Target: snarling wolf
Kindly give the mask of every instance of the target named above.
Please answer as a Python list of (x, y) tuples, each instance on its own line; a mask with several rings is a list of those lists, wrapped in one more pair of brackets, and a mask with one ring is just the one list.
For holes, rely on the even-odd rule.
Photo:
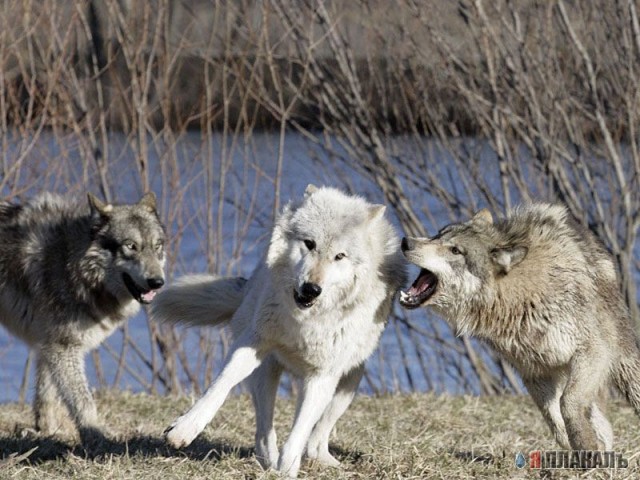
[(533, 204), (515, 209), (507, 218), (494, 222), (488, 210), (481, 210), (469, 221), (446, 226), (433, 238), (404, 238), (401, 248), (409, 261), (422, 269), (411, 287), (400, 295), (400, 303), (409, 309), (428, 305), (448, 321), (459, 334), (471, 334), (485, 340), (516, 367), (532, 397), (563, 448), (579, 450), (610, 450), (613, 442), (612, 429), (603, 412), (604, 394), (610, 380), (626, 396), (636, 411), (640, 415), (640, 353), (627, 306), (620, 292), (618, 274), (611, 256), (593, 234), (571, 217), (564, 206), (550, 204)]
[[(331, 465), (339, 464), (328, 451), (329, 436), (336, 422), (351, 403), (363, 373), (365, 361), (376, 347), (387, 320), (396, 293), (406, 278), (405, 263), (399, 248), (399, 239), (384, 214), (385, 206), (369, 204), (361, 198), (347, 195), (335, 189), (308, 186), (303, 200), (289, 203), (276, 221), (267, 253), (247, 282), (241, 279), (216, 279), (206, 276), (188, 276), (159, 294), (152, 308), (152, 316), (165, 321), (186, 322), (198, 325), (213, 325), (228, 321), (235, 340), (218, 378), (191, 410), (176, 420), (166, 431), (167, 442), (176, 447), (189, 445), (212, 419), (233, 386), (248, 377), (257, 417), (256, 454), (264, 468), (273, 467), (290, 476), (296, 476), (305, 447), (309, 457)], [(300, 395), (293, 428), (280, 454), (272, 421), (278, 382), (284, 369), (300, 380)]]
[(57, 432), (61, 418), (60, 401), (68, 408), (83, 441), (103, 438), (103, 433), (85, 374), (84, 357), (87, 351), (96, 347), (121, 324), (138, 310), (141, 303), (149, 303), (164, 282), (163, 266), (165, 234), (157, 213), (154, 193), (148, 193), (135, 205), (114, 205), (105, 203), (89, 193), (89, 202), (78, 204), (60, 196), (45, 193), (23, 204), (0, 202), (0, 320), (5, 327), (37, 352), (35, 407), (36, 428), (48, 434)]

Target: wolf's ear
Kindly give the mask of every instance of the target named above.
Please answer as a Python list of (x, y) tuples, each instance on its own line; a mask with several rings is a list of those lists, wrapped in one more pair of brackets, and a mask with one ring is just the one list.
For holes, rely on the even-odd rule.
[(293, 208), (292, 203), (288, 203), (283, 209), (276, 219), (272, 232), (268, 249), (266, 262), (268, 267), (272, 268), (282, 259), (288, 248), (287, 237), (288, 233), (287, 232), (291, 217)]
[(381, 204), (376, 204), (369, 207), (368, 215), (369, 221), (373, 221), (383, 216), (386, 210), (386, 206)]
[(308, 184), (306, 188), (304, 193), (304, 197), (305, 199), (317, 191), (318, 191), (318, 187), (312, 184)]
[(513, 247), (497, 248), (491, 251), (491, 259), (498, 269), (500, 273), (506, 274), (515, 266), (524, 260), (528, 252), (528, 248), (523, 246), (517, 246)]
[(273, 268), (278, 262), (286, 251), (286, 239), (284, 231), (280, 225), (276, 225), (273, 229), (267, 253), (266, 263), (269, 268)]
[(156, 194), (152, 191), (148, 191), (150, 192), (145, 193), (142, 197), (138, 203), (138, 205), (142, 206), (148, 209), (152, 212), (156, 211), (157, 207)]
[(92, 194), (88, 193), (87, 195), (89, 204), (92, 214), (96, 214), (97, 216), (104, 217), (108, 217), (112, 211), (114, 207), (110, 204), (106, 203), (102, 201)]
[(493, 224), (493, 219), (492, 215), (488, 209), (484, 208), (475, 213), (476, 214), (470, 220), (474, 223), (481, 224)]

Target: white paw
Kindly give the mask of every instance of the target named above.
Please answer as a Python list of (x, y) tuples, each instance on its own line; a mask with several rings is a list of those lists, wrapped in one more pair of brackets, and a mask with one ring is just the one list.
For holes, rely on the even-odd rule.
[(299, 470), (300, 464), (300, 458), (298, 457), (291, 458), (287, 455), (281, 455), (278, 464), (278, 470), (283, 477), (288, 478), (296, 478)]
[(310, 442), (307, 448), (307, 457), (311, 460), (316, 461), (323, 465), (332, 467), (336, 467), (340, 466), (340, 462), (328, 452), (328, 447), (325, 442), (324, 447), (318, 447), (314, 446), (317, 442)]
[(260, 449), (256, 449), (256, 458), (259, 463), (264, 470), (267, 470), (271, 468), (276, 468), (278, 459), (278, 453), (276, 450), (275, 455), (271, 455), (267, 452), (261, 451)]
[(309, 457), (309, 458), (322, 464), (323, 465), (331, 467), (340, 467), (340, 462), (328, 452), (320, 452), (314, 457)]
[(164, 432), (165, 437), (168, 443), (175, 448), (182, 448), (187, 446), (192, 443), (195, 438), (200, 434), (203, 429), (201, 426), (188, 415), (185, 415), (180, 417), (169, 426)]

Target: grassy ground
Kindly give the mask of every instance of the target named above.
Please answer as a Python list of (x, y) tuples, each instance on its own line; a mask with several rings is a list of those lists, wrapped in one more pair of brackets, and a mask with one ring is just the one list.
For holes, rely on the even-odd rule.
[[(517, 470), (514, 465), (515, 453), (540, 449), (554, 449), (555, 445), (540, 415), (527, 397), (497, 397), (489, 398), (413, 395), (409, 396), (358, 397), (340, 422), (331, 443), (333, 452), (343, 463), (338, 470), (303, 461), (301, 477), (334, 479), (409, 478), (639, 478), (640, 422), (626, 404), (613, 402), (609, 413), (616, 436), (615, 447), (629, 459), (630, 468), (616, 471), (546, 471)], [(166, 447), (161, 437), (162, 429), (189, 406), (189, 399), (173, 399), (126, 393), (102, 393), (98, 397), (99, 409), (116, 440), (111, 444), (84, 448), (76, 444), (71, 437), (62, 435), (55, 438), (42, 437), (31, 430), (33, 420), (31, 408), (14, 405), (0, 405), (0, 478), (41, 479), (156, 479), (279, 478), (272, 472), (263, 472), (252, 455), (254, 416), (250, 400), (246, 397), (231, 397), (205, 432), (188, 448), (178, 451)], [(282, 399), (277, 406), (276, 423), (281, 445), (291, 420), (294, 402)]]

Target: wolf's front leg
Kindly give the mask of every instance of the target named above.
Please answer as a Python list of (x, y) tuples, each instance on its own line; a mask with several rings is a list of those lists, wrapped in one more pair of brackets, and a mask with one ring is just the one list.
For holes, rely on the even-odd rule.
[(309, 436), (314, 426), (318, 421), (334, 396), (339, 377), (331, 376), (320, 376), (307, 379), (300, 394), (301, 398), (292, 429), (288, 439), (283, 448), (278, 463), (278, 469), (287, 476), (295, 478), (299, 469), (302, 455)]
[(34, 401), (34, 409), (36, 428), (39, 432), (49, 435), (57, 433), (61, 426), (60, 418), (62, 418), (61, 409), (63, 409), (57, 390), (57, 388), (53, 382), (48, 365), (44, 360), (41, 353), (38, 351), (36, 362), (36, 389)]
[(257, 347), (257, 339), (247, 335), (240, 338), (233, 345), (230, 353), (226, 359), (221, 372), (214, 382), (205, 393), (192, 407), (188, 412), (180, 417), (167, 428), (164, 433), (169, 444), (176, 448), (188, 446), (202, 431), (213, 418), (233, 387), (250, 375), (260, 364), (261, 360)]
[(566, 379), (560, 373), (546, 378), (523, 378), (523, 381), (529, 393), (541, 412), (561, 448), (566, 449), (571, 448), (560, 406), (560, 399), (566, 384)]
[(67, 407), (78, 428), (82, 442), (86, 443), (90, 441), (104, 441), (104, 434), (98, 420), (97, 411), (93, 397), (89, 389), (84, 367), (84, 353), (80, 348), (63, 345), (48, 345), (41, 348), (39, 363), (44, 370), (49, 372), (51, 381), (55, 386), (58, 393)]
[(341, 464), (330, 454), (328, 449), (329, 437), (337, 421), (344, 413), (351, 403), (355, 395), (364, 371), (364, 365), (361, 365), (342, 377), (338, 385), (334, 396), (330, 403), (313, 429), (307, 444), (307, 456), (312, 459), (316, 460), (325, 465), (336, 467)]

